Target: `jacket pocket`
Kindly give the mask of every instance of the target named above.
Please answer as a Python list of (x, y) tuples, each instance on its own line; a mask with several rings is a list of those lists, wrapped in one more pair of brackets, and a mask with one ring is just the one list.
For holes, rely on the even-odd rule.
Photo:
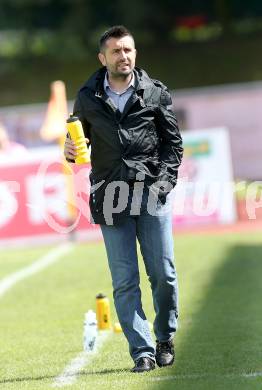
[(147, 127), (148, 137), (150, 138), (151, 144), (151, 145), (155, 147), (156, 146), (157, 146), (159, 139), (158, 141), (158, 137), (155, 125), (153, 123), (149, 123)]

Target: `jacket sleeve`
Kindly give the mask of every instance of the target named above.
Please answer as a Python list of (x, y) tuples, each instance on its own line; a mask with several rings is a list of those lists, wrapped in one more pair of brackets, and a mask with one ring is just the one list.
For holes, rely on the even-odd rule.
[(183, 154), (182, 139), (177, 122), (176, 116), (169, 106), (172, 104), (172, 100), (170, 94), (166, 88), (162, 88), (160, 99), (160, 103), (157, 109), (157, 117), (156, 119), (157, 129), (160, 136), (160, 169), (159, 176), (158, 180), (167, 181), (172, 184), (173, 188), (176, 185), (178, 173), (178, 169), (181, 163)]

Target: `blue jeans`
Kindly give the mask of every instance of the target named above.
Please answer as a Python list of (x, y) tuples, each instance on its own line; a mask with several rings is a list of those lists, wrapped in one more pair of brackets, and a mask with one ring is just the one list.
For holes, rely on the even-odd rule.
[[(154, 307), (156, 315), (154, 323), (154, 332), (157, 340), (162, 341), (170, 340), (177, 328), (178, 308), (177, 302), (178, 294), (176, 271), (174, 264), (172, 226), (172, 216), (171, 211), (152, 216), (143, 207), (139, 216), (127, 216), (121, 224), (113, 226), (101, 225), (102, 232), (106, 248), (109, 265), (112, 277), (114, 302), (121, 326), (129, 344), (130, 355), (135, 360), (141, 357), (148, 357), (155, 360), (155, 347), (152, 340), (148, 324), (142, 306), (137, 252), (136, 239), (138, 239), (146, 270), (151, 285)], [(159, 206), (159, 209), (163, 209), (166, 206)]]

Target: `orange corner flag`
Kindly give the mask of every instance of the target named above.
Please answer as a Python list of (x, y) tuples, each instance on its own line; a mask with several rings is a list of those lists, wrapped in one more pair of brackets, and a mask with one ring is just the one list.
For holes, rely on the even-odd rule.
[(46, 141), (51, 141), (56, 139), (60, 139), (65, 136), (66, 132), (66, 121), (68, 114), (65, 85), (63, 81), (55, 81), (51, 83), (51, 94), (47, 109), (46, 115), (42, 126), (40, 130), (40, 134), (42, 138)]

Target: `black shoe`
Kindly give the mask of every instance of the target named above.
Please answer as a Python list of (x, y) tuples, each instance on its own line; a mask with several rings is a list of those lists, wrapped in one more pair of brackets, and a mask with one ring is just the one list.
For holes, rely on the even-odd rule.
[(131, 372), (139, 373), (142, 372), (149, 371), (155, 369), (155, 363), (152, 359), (145, 357), (141, 357), (135, 361), (135, 365), (132, 369)]
[(172, 340), (171, 340), (163, 342), (157, 341), (156, 350), (156, 362), (159, 367), (169, 366), (173, 364), (175, 357), (174, 345)]

